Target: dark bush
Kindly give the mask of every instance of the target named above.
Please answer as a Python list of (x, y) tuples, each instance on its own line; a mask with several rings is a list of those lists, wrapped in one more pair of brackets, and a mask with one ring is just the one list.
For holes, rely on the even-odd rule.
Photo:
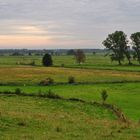
[(17, 125), (22, 126), (26, 126), (26, 122), (18, 122)]
[(1, 91), (0, 94), (12, 94), (12, 92), (7, 90), (3, 91)]
[(22, 93), (20, 88), (16, 88), (18, 89), (15, 89), (15, 94), (21, 94)]
[(56, 131), (58, 132), (62, 132), (62, 129), (58, 126), (57, 128), (56, 126)]
[(75, 78), (73, 76), (69, 76), (71, 77), (68, 77), (68, 83), (71, 84), (75, 83)]
[(40, 97), (45, 97), (43, 98), (47, 97), (47, 94), (46, 94), (42, 92), (38, 93), (39, 98)]
[(50, 77), (46, 78), (46, 79), (41, 81), (39, 85), (45, 86), (50, 85), (54, 83), (54, 80), (51, 78)]
[(61, 63), (61, 67), (64, 67), (66, 65), (62, 64)]
[(61, 97), (50, 90), (49, 89), (47, 96), (48, 98), (57, 99), (62, 99), (62, 97)]
[(35, 66), (35, 61), (33, 61), (28, 65)]

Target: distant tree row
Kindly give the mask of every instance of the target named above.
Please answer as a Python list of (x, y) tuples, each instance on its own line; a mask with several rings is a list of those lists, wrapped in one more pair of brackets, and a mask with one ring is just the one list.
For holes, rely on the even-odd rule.
[[(116, 31), (113, 33), (108, 35), (108, 36), (104, 42), (103, 40), (103, 44), (109, 51), (109, 55), (112, 61), (118, 61), (118, 62), (120, 66), (126, 57), (130, 66), (132, 64), (131, 59), (132, 57), (138, 61), (140, 64), (140, 32), (139, 32), (132, 34), (130, 38), (131, 42), (128, 39), (126, 34), (122, 31)], [(132, 52), (131, 49), (130, 44), (131, 46), (132, 44)]]

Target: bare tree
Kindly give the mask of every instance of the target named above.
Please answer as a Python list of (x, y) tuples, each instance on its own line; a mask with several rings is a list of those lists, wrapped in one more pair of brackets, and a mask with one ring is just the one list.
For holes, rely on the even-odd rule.
[(85, 53), (81, 50), (79, 48), (75, 53), (75, 58), (78, 64), (84, 63), (86, 59)]

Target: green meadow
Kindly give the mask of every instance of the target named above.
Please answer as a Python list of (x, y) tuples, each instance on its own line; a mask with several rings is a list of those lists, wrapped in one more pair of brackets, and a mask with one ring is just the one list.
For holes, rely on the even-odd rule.
[(101, 94), (100, 96), (101, 91), (105, 89), (106, 90), (108, 91), (108, 97), (107, 102), (111, 104), (114, 104), (121, 108), (126, 115), (132, 120), (139, 121), (140, 117), (140, 101), (139, 103), (140, 95), (140, 87), (139, 89), (140, 84), (138, 83), (124, 83), (122, 84), (103, 84), (81, 85), (65, 85), (45, 86), (1, 86), (0, 91), (6, 91), (6, 90), (14, 92), (16, 90), (14, 89), (20, 88), (23, 92), (28, 93), (33, 93), (37, 94), (38, 92), (42, 92), (47, 94), (47, 91), (50, 90), (59, 95), (66, 98), (77, 98), (82, 99), (88, 101), (96, 101), (101, 102)]
[[(86, 57), (86, 62), (84, 64), (80, 65), (78, 65), (75, 61), (74, 56), (69, 56), (65, 55), (59, 56), (53, 56), (53, 62), (55, 67), (61, 67), (63, 63), (65, 67), (76, 68), (96, 69), (111, 70), (129, 71), (136, 71), (140, 72), (140, 68), (138, 64), (135, 60), (132, 61), (134, 65), (132, 66), (128, 66), (127, 64), (128, 62), (126, 60), (122, 63), (125, 65), (119, 66), (117, 62), (112, 62), (108, 56), (105, 57), (104, 54), (98, 54), (94, 55), (88, 54)], [(27, 64), (27, 65), (33, 61), (35, 61), (36, 65), (38, 66), (42, 66), (41, 60), (42, 62), (42, 56), (0, 56), (0, 66), (3, 67), (3, 66), (10, 67), (15, 66), (15, 65), (20, 67), (22, 65), (17, 65), (18, 63), (22, 63)]]
[[(132, 140), (140, 140), (140, 127), (139, 123), (140, 117), (140, 101), (139, 103), (140, 95), (140, 66), (133, 60), (134, 65), (128, 66), (126, 60), (122, 66), (118, 66), (116, 62), (111, 62), (109, 58), (99, 54), (95, 55), (88, 55), (85, 63), (80, 65), (76, 64), (73, 56), (53, 56), (54, 67), (42, 67), (41, 62), (42, 56), (0, 56), (0, 92), (10, 91), (14, 93), (16, 89), (20, 89), (23, 92), (29, 94), (35, 94), (40, 93), (47, 94), (49, 90), (58, 95), (64, 98), (76, 98), (88, 101), (95, 101), (102, 104), (101, 91), (106, 89), (108, 96), (106, 103), (114, 105), (120, 108), (130, 121), (130, 125), (118, 120), (114, 113), (106, 108), (79, 102), (75, 102), (63, 100), (24, 96), (0, 94), (0, 139), (5, 140), (13, 139), (16, 140), (22, 139), (33, 140), (35, 139), (40, 140), (48, 139), (46, 140), (70, 140), (74, 139), (79, 140), (114, 140), (116, 139), (121, 140), (125, 139)], [(49, 77), (54, 80), (54, 85), (44, 86), (40, 86), (39, 83)], [(69, 84), (67, 79), (72, 75), (75, 79), (75, 84)], [(32, 61), (36, 62), (34, 66), (30, 65)]]

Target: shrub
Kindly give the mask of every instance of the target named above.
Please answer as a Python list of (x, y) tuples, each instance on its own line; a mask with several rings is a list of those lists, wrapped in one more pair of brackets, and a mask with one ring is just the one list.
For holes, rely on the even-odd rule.
[(26, 122), (24, 121), (22, 122), (18, 122), (17, 125), (22, 126), (26, 126)]
[(38, 92), (38, 94), (42, 94), (42, 90), (40, 89)]
[(33, 61), (28, 65), (35, 66), (35, 61)]
[(69, 76), (71, 77), (68, 77), (68, 83), (71, 84), (75, 83), (75, 78), (73, 76)]
[(15, 94), (21, 94), (22, 93), (20, 88), (16, 88), (18, 89), (15, 89)]
[(48, 98), (57, 99), (61, 99), (63, 97), (61, 97), (50, 90), (49, 89), (47, 96)]
[(45, 86), (50, 85), (54, 83), (54, 80), (51, 78), (50, 77), (46, 78), (46, 79), (41, 81), (40, 84), (41, 85)]
[(56, 130), (57, 132), (61, 132), (63, 130), (58, 126), (57, 125)]
[(35, 66), (35, 61), (33, 59), (33, 61), (26, 63), (28, 62), (16, 62), (16, 65), (28, 65)]
[(101, 95), (103, 103), (104, 104), (108, 96), (108, 95), (106, 90), (102, 90)]
[(62, 64), (61, 63), (61, 67), (64, 67), (66, 65)]
[(1, 91), (0, 94), (12, 94), (12, 92), (7, 90), (3, 91)]
[(47, 97), (47, 95), (41, 91), (39, 91), (38, 94), (39, 97), (45, 97), (43, 98)]

